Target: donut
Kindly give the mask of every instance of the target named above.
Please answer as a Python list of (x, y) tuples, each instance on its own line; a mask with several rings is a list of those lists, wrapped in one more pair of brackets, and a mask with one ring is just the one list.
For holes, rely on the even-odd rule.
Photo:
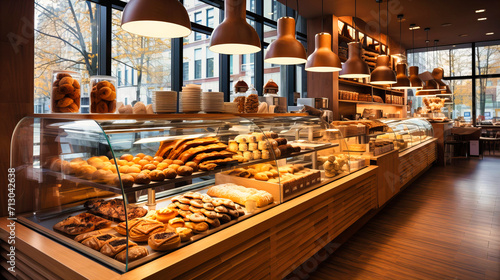
[(65, 96), (65, 94), (60, 92), (58, 87), (54, 87), (53, 89), (52, 96), (56, 101), (64, 98)]
[(74, 79), (72, 85), (75, 89), (80, 89), (80, 84), (77, 79)]
[[(105, 100), (109, 101), (113, 100), (113, 91), (108, 87), (103, 87), (99, 89), (98, 93), (101, 98)], [(115, 93), (115, 97), (116, 99), (116, 95)]]
[(72, 76), (66, 73), (58, 73), (56, 77), (57, 80), (60, 80), (64, 78), (65, 77), (70, 77)]
[(110, 88), (111, 87), (111, 83), (107, 81), (101, 81), (97, 83), (96, 86), (96, 87), (98, 90), (102, 88), (102, 87), (106, 87)]
[(72, 87), (73, 87), (74, 79), (69, 75), (67, 76), (66, 76), (60, 79), (59, 85), (62, 86), (60, 85), (64, 85), (66, 84), (71, 86)]
[(97, 113), (106, 113), (108, 112), (108, 108), (107, 103), (101, 100), (98, 104), (97, 102), (96, 109)]
[(59, 107), (66, 107), (70, 105), (72, 103), (74, 103), (73, 99), (69, 98), (70, 97), (66, 97), (58, 101), (56, 106)]

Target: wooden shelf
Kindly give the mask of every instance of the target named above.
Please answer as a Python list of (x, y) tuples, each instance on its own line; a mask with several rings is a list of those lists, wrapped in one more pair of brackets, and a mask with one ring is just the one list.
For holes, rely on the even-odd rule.
[(339, 79), (339, 83), (342, 84), (360, 86), (367, 87), (371, 87), (371, 88), (383, 90), (394, 93), (403, 94), (404, 92), (398, 90), (394, 90), (392, 89), (379, 86), (375, 86), (370, 84), (363, 83), (349, 80), (341, 79)]
[(353, 103), (365, 105), (375, 105), (388, 106), (403, 107), (406, 105), (395, 104), (391, 104), (375, 102), (360, 101), (346, 100), (339, 100), (339, 102), (349, 103)]
[(264, 114), (209, 114), (205, 113), (191, 114), (188, 113), (184, 114), (180, 113), (180, 114), (175, 113), (169, 114), (89, 114), (57, 113), (52, 114), (33, 114), (32, 117), (66, 119), (82, 119), (101, 120), (124, 119), (124, 120), (131, 119), (139, 119), (143, 120), (152, 119), (167, 119), (165, 120), (174, 119), (228, 119), (240, 117), (249, 118), (264, 118), (287, 117), (299, 117), (308, 116), (308, 113), (286, 113)]

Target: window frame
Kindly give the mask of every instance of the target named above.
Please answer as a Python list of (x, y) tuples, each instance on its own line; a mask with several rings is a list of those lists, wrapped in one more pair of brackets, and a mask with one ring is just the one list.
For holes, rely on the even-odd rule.
[[(99, 62), (98, 75), (111, 75), (112, 31), (112, 26), (111, 22), (113, 9), (122, 11), (127, 3), (119, 0), (88, 0), (91, 2), (96, 3), (99, 10)], [(264, 41), (264, 24), (277, 29), (277, 17), (275, 20), (267, 18), (264, 14), (264, 0), (254, 0), (255, 12), (249, 11), (246, 12), (247, 19), (255, 20), (255, 28), (261, 41), (262, 51), (255, 53), (255, 61), (254, 65), (255, 73), (255, 87), (261, 96), (264, 83), (264, 50), (270, 44)], [(183, 80), (183, 42), (184, 38), (173, 38), (171, 42), (171, 90), (180, 92), (182, 90)], [(225, 92), (225, 101), (229, 101), (230, 87), (230, 55), (218, 54), (219, 56), (219, 91)], [(219, 9), (219, 18), (220, 22), (213, 22), (216, 27), (224, 18), (224, 1), (218, 0), (199, 0), (199, 1)], [(302, 89), (296, 89), (295, 80), (290, 78), (285, 81), (288, 94), (289, 105), (293, 104), (293, 91), (306, 92)], [(210, 36), (214, 28), (209, 27), (195, 22), (191, 22), (193, 32), (196, 32)], [(282, 71), (285, 69), (287, 77), (295, 77), (296, 69), (296, 65), (282, 67)], [(307, 41), (307, 34), (299, 31), (296, 34), (299, 40)], [(296, 11), (287, 7), (287, 15), (297, 18)], [(276, 5), (280, 10), (282, 9), (277, 2)], [(303, 76), (307, 76), (304, 71)], [(180, 0), (181, 4), (185, 1)]]

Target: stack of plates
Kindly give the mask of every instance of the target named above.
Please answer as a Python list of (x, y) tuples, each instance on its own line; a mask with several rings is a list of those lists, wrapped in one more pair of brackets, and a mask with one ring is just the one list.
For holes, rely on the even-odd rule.
[(232, 102), (224, 102), (223, 107), (223, 112), (225, 113), (234, 114), (238, 114), (238, 103)]
[(153, 91), (152, 96), (152, 103), (153, 111), (156, 113), (176, 113), (177, 111), (177, 92), (173, 91)]
[(186, 112), (192, 113), (196, 113), (200, 111), (201, 111), (201, 94), (202, 90), (200, 85), (190, 84), (185, 87), (182, 88), (182, 90), (180, 100), (180, 107), (179, 111), (181, 112), (188, 113)]
[(201, 101), (202, 99), (202, 110), (205, 112), (221, 113), (223, 111), (224, 107), (224, 93), (222, 92), (204, 92), (203, 91)]

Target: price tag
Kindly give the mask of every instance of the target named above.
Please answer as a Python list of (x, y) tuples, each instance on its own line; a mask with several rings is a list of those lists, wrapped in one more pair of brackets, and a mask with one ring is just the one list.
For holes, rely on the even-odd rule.
[(281, 159), (277, 160), (277, 165), (278, 167), (282, 167), (286, 165), (287, 164), (286, 161), (286, 157), (285, 159)]

